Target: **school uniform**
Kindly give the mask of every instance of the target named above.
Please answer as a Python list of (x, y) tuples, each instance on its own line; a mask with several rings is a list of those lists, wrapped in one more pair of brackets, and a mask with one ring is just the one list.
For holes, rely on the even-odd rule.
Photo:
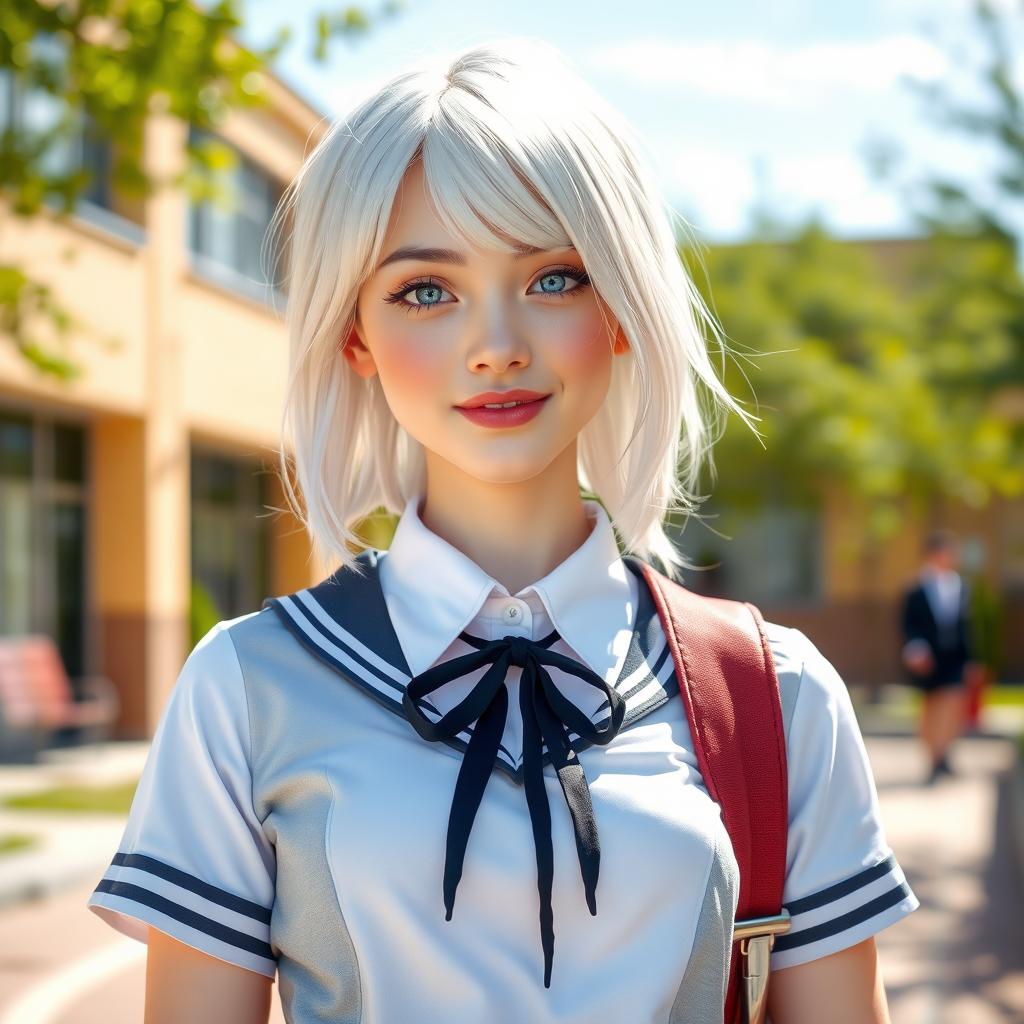
[(928, 673), (918, 674), (905, 667), (904, 674), (909, 684), (927, 693), (946, 687), (958, 687), (964, 684), (964, 668), (972, 656), (970, 590), (958, 572), (951, 569), (942, 570), (926, 565), (904, 594), (901, 617), (904, 642), (903, 652), (905, 656), (918, 651), (931, 654), (934, 663)]
[[(365, 578), (348, 571), (214, 627), (190, 653), (160, 721), (118, 851), (87, 905), (115, 928), (144, 942), (148, 924), (220, 959), (278, 980), (285, 1015), (291, 1022), (581, 1024), (607, 1021), (701, 1023), (721, 1018), (738, 890), (738, 868), (719, 810), (702, 782), (664, 633), (636, 559), (620, 557), (611, 523), (599, 502), (585, 502), (592, 529), (584, 543), (542, 580), (514, 595), (421, 522), (419, 496), (408, 501), (389, 550), (362, 552)], [(779, 970), (845, 949), (899, 920), (919, 905), (885, 839), (873, 778), (845, 684), (812, 642), (797, 629), (765, 623), (780, 685), (789, 763), (789, 826), (784, 899), (793, 929), (776, 940), (770, 966)], [(580, 735), (608, 724), (612, 705), (593, 680), (548, 665), (549, 680), (588, 720), (566, 731), (586, 778), (601, 855), (594, 916), (588, 904), (573, 816), (544, 743), (542, 780), (549, 820), (527, 785), (538, 740), (519, 702), (524, 667), (513, 664), (504, 676), (507, 712), (475, 817), (452, 803), (475, 725), (428, 741), (411, 723), (402, 701), (409, 680), (509, 636), (540, 643), (597, 677), (624, 707), (618, 730), (607, 744)], [(425, 722), (435, 724), (478, 689), (490, 667), (484, 664), (417, 701)], [(552, 854), (550, 987), (545, 987), (537, 853), (549, 836)], [(464, 845), (464, 860), (448, 920), (442, 891), (445, 863)], [(482, 778), (478, 762), (465, 775)]]

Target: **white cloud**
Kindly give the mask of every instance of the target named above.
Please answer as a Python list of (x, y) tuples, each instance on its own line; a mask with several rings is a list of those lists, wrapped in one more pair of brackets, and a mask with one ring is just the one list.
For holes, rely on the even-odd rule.
[(705, 96), (736, 98), (789, 105), (807, 105), (819, 102), (824, 90), (846, 90), (858, 93), (883, 93), (892, 89), (902, 74), (930, 81), (946, 74), (948, 61), (944, 53), (924, 37), (905, 33), (862, 42), (816, 42), (788, 47), (758, 40), (685, 42), (640, 39), (590, 50), (585, 62), (596, 70), (614, 72), (641, 84), (686, 86)]
[(736, 232), (746, 223), (748, 210), (756, 191), (753, 169), (748, 158), (718, 150), (701, 143), (698, 147), (674, 147), (663, 163), (665, 173), (661, 177), (667, 195), (680, 198), (674, 203), (700, 233), (719, 234)]
[(780, 157), (771, 161), (769, 177), (771, 193), (788, 206), (796, 198), (798, 205), (817, 206), (832, 224), (869, 229), (897, 218), (900, 212), (899, 199), (872, 179), (863, 164), (851, 155), (840, 153), (820, 153), (801, 156)]
[[(934, 0), (881, 0), (880, 6), (883, 11), (904, 15), (909, 14), (926, 14), (933, 15), (937, 13)], [(942, 13), (948, 16), (952, 13), (970, 12), (976, 4), (976, 0), (944, 0), (945, 7)], [(988, 0), (997, 11), (1006, 14), (1020, 14), (1020, 0)], [(955, 8), (954, 12), (948, 9)]]

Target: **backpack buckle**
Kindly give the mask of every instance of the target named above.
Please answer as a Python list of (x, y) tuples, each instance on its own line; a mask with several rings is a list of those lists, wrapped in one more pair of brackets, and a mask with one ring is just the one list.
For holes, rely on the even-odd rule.
[(740, 942), (744, 1014), (744, 1024), (764, 1024), (767, 1010), (767, 996), (770, 967), (770, 954), (776, 934), (782, 934), (789, 931), (791, 926), (790, 914), (784, 910), (778, 915), (735, 921), (732, 940)]

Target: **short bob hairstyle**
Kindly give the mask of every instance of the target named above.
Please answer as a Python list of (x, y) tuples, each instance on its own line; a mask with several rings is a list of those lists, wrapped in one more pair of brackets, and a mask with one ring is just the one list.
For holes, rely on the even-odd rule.
[[(340, 354), (354, 323), (358, 292), (377, 264), (396, 192), (410, 163), (421, 158), (430, 195), (446, 228), (469, 246), (508, 252), (523, 246), (576, 248), (598, 294), (615, 316), (632, 350), (614, 360), (607, 400), (578, 437), (578, 481), (606, 507), (623, 549), (673, 575), (679, 566), (691, 568), (663, 530), (663, 519), (674, 510), (691, 515), (700, 499), (693, 493), (705, 458), (714, 477), (711, 448), (719, 436), (717, 413), (729, 407), (758, 432), (715, 375), (702, 326), (708, 327), (725, 352), (725, 341), (682, 264), (673, 230), (673, 212), (655, 186), (628, 124), (593, 91), (553, 47), (537, 39), (512, 37), (421, 64), (391, 79), (328, 129), (286, 190), (271, 222), (271, 237), (291, 213), (286, 272), (289, 371), (279, 453), (284, 493), (324, 565), (356, 568), (353, 553), (365, 545), (351, 528), (381, 508), (396, 515), (426, 484), (423, 448), (393, 418), (377, 377), (360, 378)], [(289, 479), (286, 451), (289, 447), (306, 511), (301, 510)]]

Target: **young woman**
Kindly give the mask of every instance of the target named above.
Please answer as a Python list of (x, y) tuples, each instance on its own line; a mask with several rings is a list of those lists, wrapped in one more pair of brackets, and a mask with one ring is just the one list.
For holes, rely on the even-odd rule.
[[(704, 331), (715, 329), (679, 259), (670, 216), (627, 125), (547, 46), (522, 40), (482, 46), (396, 77), (333, 127), (304, 164), (281, 210), (292, 211), (287, 316), (292, 346), (285, 433), (311, 542), (334, 573), (321, 583), (216, 626), (189, 655), (161, 720), (121, 845), (88, 905), (117, 929), (149, 943), (146, 1021), (265, 1022), (274, 977), (289, 1021), (580, 1024), (721, 1021), (739, 879), (730, 839), (700, 774), (664, 633), (637, 565), (655, 558), (667, 573), (687, 564), (662, 529), (666, 511), (697, 507), (693, 489), (715, 436), (714, 413), (730, 408), (750, 420), (715, 377)], [(918, 906), (884, 836), (871, 770), (843, 680), (801, 631), (766, 622), (785, 724), (789, 822), (784, 899), (793, 927), (773, 947), (769, 1010), (774, 1024), (865, 1024), (889, 1020), (873, 936)], [(355, 526), (382, 506), (402, 515), (388, 550), (361, 550)], [(578, 768), (571, 784), (550, 763), (564, 736)]]

